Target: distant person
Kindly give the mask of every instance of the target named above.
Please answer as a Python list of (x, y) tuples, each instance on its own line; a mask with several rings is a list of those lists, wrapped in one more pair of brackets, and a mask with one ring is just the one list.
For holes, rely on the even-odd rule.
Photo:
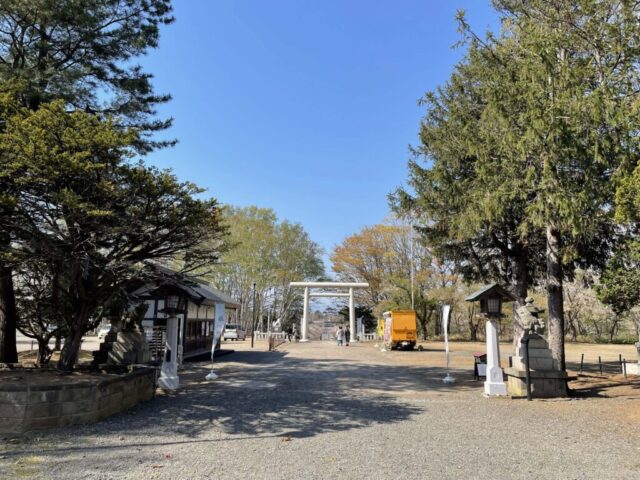
[(292, 334), (294, 341), (298, 341), (299, 338), (296, 325), (293, 325), (292, 330)]
[(337, 346), (342, 346), (344, 337), (344, 332), (341, 326), (337, 328), (337, 330), (335, 335), (337, 343)]
[(291, 327), (289, 327), (286, 332), (288, 341), (291, 342), (293, 331)]
[(350, 332), (349, 327), (346, 327), (344, 334), (345, 340), (345, 346), (349, 346), (350, 338)]

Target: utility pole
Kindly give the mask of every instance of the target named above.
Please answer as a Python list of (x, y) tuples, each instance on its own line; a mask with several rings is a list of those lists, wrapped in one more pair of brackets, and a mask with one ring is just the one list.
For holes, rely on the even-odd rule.
[(254, 348), (254, 338), (256, 318), (256, 284), (257, 283), (253, 282), (253, 291), (252, 296), (253, 294), (252, 318), (251, 339), (251, 348)]
[(410, 259), (410, 275), (411, 297), (411, 309), (414, 310), (414, 268), (415, 270), (414, 263), (414, 259), (413, 224), (413, 218), (411, 214), (409, 217), (409, 237)]

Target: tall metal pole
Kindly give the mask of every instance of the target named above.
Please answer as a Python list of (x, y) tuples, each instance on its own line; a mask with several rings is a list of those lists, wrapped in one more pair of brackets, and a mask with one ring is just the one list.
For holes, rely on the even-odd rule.
[(254, 338), (256, 318), (256, 284), (254, 281), (253, 286), (253, 294), (252, 319), (251, 340), (251, 348), (254, 348)]
[(411, 309), (414, 310), (414, 256), (413, 233), (413, 226), (412, 217), (410, 217), (409, 227), (410, 259), (410, 273), (411, 295)]

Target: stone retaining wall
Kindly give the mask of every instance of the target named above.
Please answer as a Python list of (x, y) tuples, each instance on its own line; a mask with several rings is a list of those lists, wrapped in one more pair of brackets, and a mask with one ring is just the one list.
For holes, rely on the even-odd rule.
[(0, 434), (22, 433), (28, 431), (45, 429), (85, 423), (91, 423), (132, 407), (142, 401), (150, 400), (154, 396), (156, 372), (154, 368), (140, 367), (131, 372), (107, 378), (101, 377), (89, 381), (48, 384), (30, 384), (26, 381), (19, 383), (0, 384)]

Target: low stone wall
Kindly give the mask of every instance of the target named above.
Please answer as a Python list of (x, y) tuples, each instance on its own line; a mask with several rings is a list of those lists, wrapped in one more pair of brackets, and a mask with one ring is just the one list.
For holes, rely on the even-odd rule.
[(49, 383), (29, 382), (29, 375), (36, 373), (24, 371), (22, 381), (18, 374), (21, 370), (12, 370), (16, 375), (5, 382), (0, 379), (0, 434), (12, 434), (85, 423), (91, 423), (132, 407), (142, 401), (150, 400), (154, 396), (156, 373), (155, 368), (139, 367), (128, 373), (96, 375), (94, 377), (80, 380), (60, 377)]

